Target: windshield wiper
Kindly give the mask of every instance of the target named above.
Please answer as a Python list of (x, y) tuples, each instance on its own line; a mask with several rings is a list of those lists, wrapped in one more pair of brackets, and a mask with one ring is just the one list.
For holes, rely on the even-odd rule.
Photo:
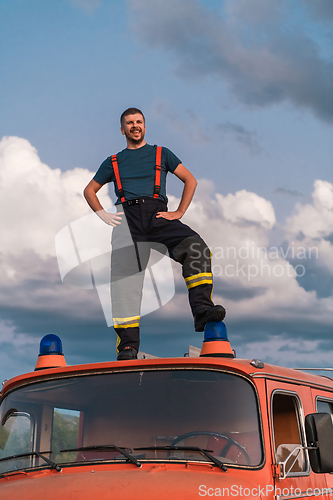
[(134, 450), (146, 450), (165, 451), (163, 450), (172, 451), (195, 451), (199, 452), (205, 456), (212, 462), (224, 471), (226, 472), (227, 470), (227, 466), (208, 452), (212, 450), (206, 450), (199, 447), (183, 446), (149, 446), (151, 447), (146, 447), (134, 448)]
[(107, 451), (116, 450), (126, 458), (132, 463), (136, 465), (137, 467), (141, 467), (142, 465), (134, 456), (129, 453), (125, 451), (128, 448), (120, 447), (119, 447), (115, 445), (103, 445), (97, 446), (91, 445), (93, 446), (88, 446), (71, 449), (68, 449), (60, 450), (61, 453), (65, 452), (86, 451)]
[[(61, 473), (62, 469), (57, 463), (56, 463), (46, 457), (42, 454), (36, 451), (34, 452), (25, 453), (21, 454), (18, 454), (2, 458), (0, 458), (0, 462), (5, 461), (7, 461), (21, 458), (25, 458), (31, 456), (36, 456), (43, 459), (48, 465), (50, 465), (51, 469), (54, 469)], [(45, 453), (52, 453), (51, 451), (49, 452), (42, 452)]]

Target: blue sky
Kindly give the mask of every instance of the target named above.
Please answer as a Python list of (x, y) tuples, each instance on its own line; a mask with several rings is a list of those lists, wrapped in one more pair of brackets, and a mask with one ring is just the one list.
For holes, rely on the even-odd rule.
[[(260, 357), (279, 364), (328, 364), (332, 354), (333, 308), (333, 200), (332, 169), (333, 156), (332, 37), (333, 8), (331, 0), (300, 0), (290, 1), (242, 0), (209, 1), (189, 0), (131, 0), (119, 2), (111, 0), (60, 0), (52, 3), (39, 0), (1, 0), (0, 5), (0, 110), (0, 167), (2, 243), (1, 247), (0, 332), (2, 379), (33, 368), (40, 338), (50, 332), (61, 336), (68, 362), (74, 363), (115, 359), (113, 329), (107, 327), (96, 290), (70, 289), (61, 282), (54, 243), (59, 230), (89, 213), (81, 192), (104, 158), (126, 147), (119, 131), (119, 116), (129, 105), (143, 109), (147, 124), (147, 142), (169, 147), (201, 182), (193, 203), (184, 220), (204, 236), (215, 255), (215, 297), (228, 307), (227, 324), (231, 341), (240, 357)], [(183, 355), (189, 343), (200, 346), (202, 335), (194, 333), (179, 268), (175, 267), (176, 297), (163, 309), (142, 318), (142, 349), (158, 355)], [(278, 256), (263, 260), (263, 249), (256, 264), (269, 263), (271, 276), (225, 275), (225, 265), (236, 265), (232, 260), (218, 258), (220, 248), (234, 247), (239, 251), (243, 248), (280, 248)], [(182, 192), (178, 181), (170, 176), (168, 189), (171, 207)], [(304, 265), (304, 274), (288, 276), (296, 266)], [(255, 264), (250, 256), (242, 257), (247, 267)], [(277, 277), (277, 264), (286, 271)], [(112, 203), (105, 191), (104, 203)], [(316, 246), (318, 254), (307, 251)], [(298, 247), (298, 257), (290, 251)]]

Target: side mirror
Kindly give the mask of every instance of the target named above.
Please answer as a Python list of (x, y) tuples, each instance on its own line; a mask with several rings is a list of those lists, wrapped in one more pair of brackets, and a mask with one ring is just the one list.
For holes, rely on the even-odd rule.
[(328, 473), (333, 472), (333, 428), (331, 416), (327, 413), (315, 413), (309, 414), (305, 417), (305, 427), (310, 461), (313, 472), (318, 473)]

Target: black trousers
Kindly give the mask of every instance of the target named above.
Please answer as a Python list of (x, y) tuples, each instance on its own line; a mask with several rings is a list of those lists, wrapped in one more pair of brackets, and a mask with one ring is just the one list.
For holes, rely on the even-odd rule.
[(161, 200), (150, 198), (141, 198), (118, 206), (118, 211), (124, 211), (125, 215), (121, 224), (113, 229), (112, 236), (111, 275), (111, 290), (113, 321), (115, 330), (118, 336), (117, 347), (118, 353), (126, 346), (131, 346), (138, 350), (140, 341), (139, 332), (140, 312), (145, 271), (152, 249), (169, 256), (174, 260), (182, 265), (182, 273), (188, 289), (190, 307), (194, 315), (214, 305), (211, 298), (213, 285), (211, 267), (211, 252), (200, 236), (188, 226), (177, 220), (169, 220), (162, 218), (156, 218), (157, 212), (167, 211), (167, 204)]

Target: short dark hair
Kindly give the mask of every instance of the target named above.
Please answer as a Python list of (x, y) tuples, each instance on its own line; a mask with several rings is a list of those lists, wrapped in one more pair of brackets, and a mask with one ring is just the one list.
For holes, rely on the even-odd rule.
[(142, 115), (144, 123), (145, 123), (145, 118), (141, 110), (137, 108), (127, 108), (122, 114), (120, 119), (121, 125), (122, 127), (124, 123), (124, 119), (127, 115), (136, 114), (138, 113)]

